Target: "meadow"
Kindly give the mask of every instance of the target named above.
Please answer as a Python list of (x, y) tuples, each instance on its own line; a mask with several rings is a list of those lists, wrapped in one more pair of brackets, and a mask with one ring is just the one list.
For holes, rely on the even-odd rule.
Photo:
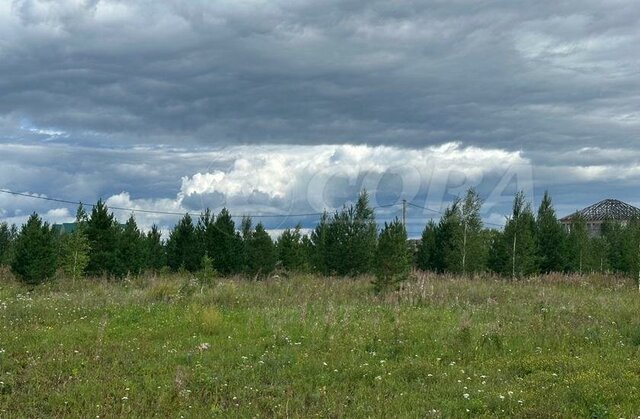
[(21, 285), (4, 272), (0, 276), (0, 417), (152, 417), (502, 417), (630, 417), (640, 415), (640, 295), (634, 281), (613, 277), (544, 276), (515, 282), (489, 277), (471, 279), (415, 273), (402, 289), (379, 298), (371, 293), (370, 278), (334, 278), (288, 274), (258, 282), (240, 278), (220, 279), (203, 288), (187, 274), (140, 278), (121, 282), (60, 279), (34, 288)]

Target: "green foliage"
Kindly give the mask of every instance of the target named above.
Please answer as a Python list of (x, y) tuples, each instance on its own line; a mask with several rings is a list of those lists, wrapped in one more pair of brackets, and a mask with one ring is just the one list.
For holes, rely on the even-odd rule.
[(258, 223), (254, 231), (248, 244), (248, 251), (249, 257), (248, 262), (248, 273), (253, 276), (260, 277), (267, 276), (274, 271), (277, 259), (276, 248), (271, 238), (264, 228), (263, 223)]
[(488, 253), (483, 232), (483, 225), (480, 213), (482, 202), (477, 192), (471, 187), (467, 192), (460, 206), (460, 221), (462, 225), (462, 252), (461, 273), (463, 274), (484, 272), (486, 269)]
[(214, 267), (219, 274), (227, 275), (241, 272), (243, 261), (243, 242), (242, 238), (235, 228), (235, 224), (230, 214), (226, 208), (223, 208), (216, 218), (211, 231), (211, 241), (207, 247), (207, 252), (213, 259)]
[(370, 277), (339, 281), (306, 275), (291, 275), (288, 280), (258, 282), (224, 278), (214, 287), (185, 287), (186, 277), (177, 274), (130, 283), (87, 281), (72, 285), (66, 281), (39, 286), (28, 292), (24, 286), (7, 281), (0, 286), (1, 363), (0, 408), (3, 417), (259, 417), (550, 417), (636, 417), (639, 403), (633, 388), (640, 388), (637, 357), (640, 339), (640, 301), (634, 282), (586, 275), (579, 281), (560, 275), (524, 283), (431, 274), (404, 282), (401, 291), (372, 299)]
[(23, 282), (33, 285), (44, 282), (54, 275), (56, 267), (56, 247), (55, 234), (51, 229), (47, 222), (43, 223), (39, 216), (34, 213), (22, 227), (15, 243), (15, 253), (12, 263), (12, 270)]
[(576, 214), (572, 220), (567, 240), (567, 245), (566, 260), (570, 271), (581, 274), (584, 272), (588, 262), (590, 253), (590, 241), (586, 221), (580, 214)]
[(86, 232), (91, 250), (89, 260), (87, 267), (87, 274), (95, 276), (113, 273), (115, 269), (118, 243), (118, 227), (113, 214), (109, 212), (107, 207), (100, 199), (92, 210), (91, 215), (87, 223), (87, 227)]
[(60, 266), (63, 272), (74, 281), (84, 276), (90, 260), (90, 255), (91, 247), (87, 232), (88, 217), (86, 212), (81, 204), (77, 210), (75, 222), (76, 224), (74, 231), (65, 235), (61, 238), (62, 242), (62, 250), (60, 260)]
[(279, 260), (283, 269), (294, 272), (301, 272), (307, 270), (307, 266), (306, 255), (307, 251), (304, 244), (300, 230), (300, 225), (297, 225), (295, 229), (286, 229), (278, 238), (276, 242), (276, 247)]
[(557, 272), (563, 272), (565, 265), (564, 257), (566, 236), (564, 229), (557, 219), (550, 195), (545, 191), (543, 199), (539, 207), (536, 222), (536, 240), (538, 260), (540, 271), (544, 273)]
[(515, 278), (524, 277), (533, 274), (537, 272), (537, 248), (535, 240), (535, 219), (531, 211), (530, 204), (525, 201), (525, 197), (523, 192), (519, 192), (514, 199), (512, 216), (508, 221), (501, 236), (502, 240), (497, 246), (494, 258), (494, 265), (499, 269), (498, 273)]
[(166, 250), (161, 237), (161, 233), (158, 227), (154, 224), (151, 229), (146, 235), (144, 239), (145, 259), (145, 267), (156, 273), (158, 273), (167, 263)]
[(213, 267), (213, 262), (211, 258), (206, 254), (202, 257), (201, 268), (200, 272), (198, 274), (197, 278), (200, 284), (204, 286), (206, 285), (209, 286), (213, 284), (216, 274), (215, 270)]
[(375, 261), (375, 279), (373, 283), (375, 293), (383, 293), (396, 287), (400, 282), (404, 281), (408, 278), (411, 266), (411, 260), (409, 250), (407, 244), (407, 233), (403, 223), (396, 219), (390, 223), (385, 223), (384, 227), (381, 231), (377, 246)]
[(330, 221), (328, 213), (324, 211), (319, 221), (319, 222), (311, 233), (309, 238), (309, 242), (311, 250), (311, 255), (310, 260), (313, 271), (327, 275), (330, 273), (328, 260), (329, 256), (328, 242), (329, 226)]
[(311, 239), (315, 246), (317, 253), (317, 259), (316, 264), (321, 272), (328, 274), (333, 273), (340, 275), (355, 275), (372, 272), (372, 259), (375, 252), (377, 237), (377, 229), (373, 211), (369, 204), (367, 191), (362, 191), (355, 206), (344, 207), (341, 211), (336, 212), (329, 220), (325, 214), (313, 234)]
[(194, 273), (200, 269), (201, 259), (199, 259), (199, 245), (194, 225), (190, 214), (186, 214), (174, 228), (170, 233), (167, 243), (167, 262), (169, 267), (175, 272), (181, 269), (185, 269), (190, 272)]
[(430, 220), (425, 227), (422, 233), (421, 239), (418, 245), (416, 256), (416, 264), (417, 268), (426, 271), (436, 271), (435, 255), (437, 230), (437, 226), (433, 220)]
[(0, 266), (10, 266), (13, 259), (14, 249), (14, 245), (18, 234), (17, 227), (14, 225), (10, 226), (5, 222), (0, 223)]
[(118, 246), (114, 271), (114, 276), (121, 277), (128, 275), (139, 275), (143, 270), (145, 266), (145, 249), (144, 236), (138, 227), (133, 213), (127, 221), (123, 229), (118, 233)]

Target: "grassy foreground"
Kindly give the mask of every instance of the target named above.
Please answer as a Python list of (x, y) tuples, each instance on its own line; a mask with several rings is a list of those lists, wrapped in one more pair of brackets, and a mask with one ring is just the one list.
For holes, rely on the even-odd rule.
[(411, 281), (405, 289), (382, 300), (371, 295), (368, 279), (323, 278), (300, 276), (257, 282), (229, 279), (203, 289), (183, 276), (156, 279), (148, 278), (123, 283), (59, 281), (30, 290), (7, 278), (0, 278), (0, 417), (96, 416), (245, 417), (327, 417), (445, 417), (510, 416), (632, 417), (640, 414), (640, 295), (634, 283), (616, 279), (550, 277), (515, 283), (498, 280), (422, 276)]

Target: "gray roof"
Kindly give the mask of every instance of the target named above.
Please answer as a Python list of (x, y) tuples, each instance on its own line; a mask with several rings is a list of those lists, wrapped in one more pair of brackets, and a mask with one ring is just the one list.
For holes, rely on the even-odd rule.
[(563, 218), (559, 221), (565, 222), (569, 222), (578, 214), (582, 216), (587, 222), (592, 221), (604, 221), (608, 220), (623, 221), (627, 221), (635, 217), (640, 217), (640, 209), (618, 200), (612, 199), (606, 199)]

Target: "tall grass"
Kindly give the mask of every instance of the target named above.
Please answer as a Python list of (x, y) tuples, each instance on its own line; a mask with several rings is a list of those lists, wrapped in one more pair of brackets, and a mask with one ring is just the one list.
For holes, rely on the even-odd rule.
[(410, 417), (493, 416), (630, 417), (640, 414), (636, 395), (640, 385), (640, 296), (633, 281), (608, 276), (572, 277), (553, 275), (512, 282), (492, 277), (465, 278), (417, 273), (399, 289), (380, 298), (371, 293), (370, 278), (329, 278), (301, 275), (255, 282), (233, 277), (204, 287), (188, 275), (152, 276), (118, 282), (102, 280), (71, 281), (63, 278), (36, 288), (23, 287), (3, 271), (0, 278), (0, 417), (121, 416), (249, 417), (254, 416)]

